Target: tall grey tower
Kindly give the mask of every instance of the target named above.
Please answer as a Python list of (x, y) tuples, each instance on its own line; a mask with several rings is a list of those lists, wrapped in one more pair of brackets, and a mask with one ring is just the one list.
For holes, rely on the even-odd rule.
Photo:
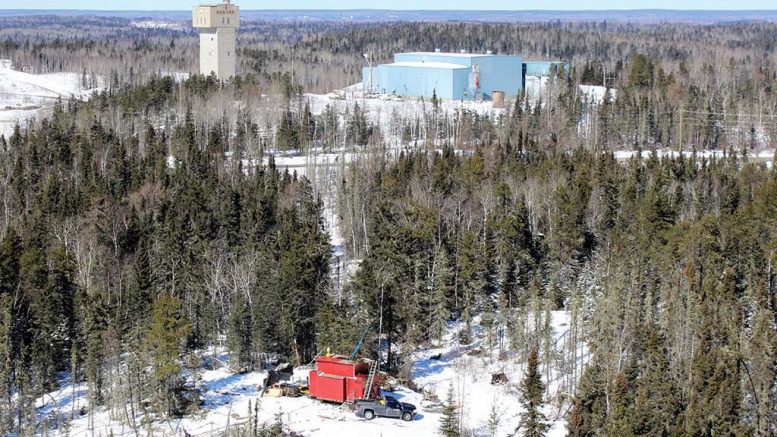
[(193, 7), (193, 27), (199, 29), (200, 39), (200, 72), (205, 75), (215, 74), (220, 79), (224, 80), (236, 75), (235, 49), (236, 45), (236, 30), (239, 26), (239, 7), (230, 3), (230, 0), (223, 0), (223, 3), (215, 5), (202, 5)]

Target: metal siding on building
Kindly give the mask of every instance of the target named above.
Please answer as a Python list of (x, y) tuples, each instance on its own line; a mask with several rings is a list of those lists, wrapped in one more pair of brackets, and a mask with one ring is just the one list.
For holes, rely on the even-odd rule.
[(476, 58), (473, 58), (473, 64), (478, 66), (480, 73), (480, 91), (482, 96), (490, 100), (492, 91), (504, 91), (506, 96), (515, 96), (522, 90), (522, 61), (520, 56), (494, 55)]
[(398, 95), (421, 97), (421, 96), (430, 97), (435, 93), (439, 98), (448, 99), (453, 98), (452, 93), (452, 70), (435, 68), (412, 67), (396, 66), (390, 64), (387, 68), (388, 74), (387, 87), (392, 90), (396, 90)]
[(395, 63), (410, 62), (435, 62), (462, 65), (468, 70), (453, 70), (452, 87), (450, 94), (438, 91), (438, 95), (442, 98), (449, 98), (458, 99), (473, 98), (473, 65), (477, 65), (480, 73), (480, 92), (482, 97), (490, 98), (492, 91), (503, 91), (509, 96), (514, 96), (519, 93), (523, 86), (522, 75), (522, 61), (520, 56), (464, 53), (415, 52), (411, 53), (397, 53), (394, 57)]
[(453, 71), (452, 79), (453, 81), (452, 89), (453, 99), (460, 100), (465, 99), (467, 96), (469, 85), (469, 78), (470, 72), (467, 70), (463, 69)]
[[(466, 80), (468, 70), (464, 68), (440, 68), (413, 66), (405, 66), (393, 64), (386, 64), (373, 67), (372, 76), (373, 90), (383, 94), (390, 94), (395, 93), (400, 96), (425, 97), (431, 97), (434, 92), (439, 98), (446, 99), (462, 98), (465, 86), (461, 82)], [(363, 83), (364, 88), (369, 88), (369, 67), (362, 69)], [(453, 89), (457, 86), (461, 89)]]
[(565, 70), (569, 68), (568, 64), (558, 61), (524, 61), (525, 69), (525, 75), (532, 76), (546, 76), (550, 75), (551, 71), (554, 67), (557, 69), (564, 68)]
[[(520, 56), (487, 54), (426, 52), (395, 53), (393, 64), (385, 64), (374, 66), (372, 70), (373, 90), (379, 93), (430, 97), (435, 90), (438, 97), (445, 99), (474, 99), (474, 65), (479, 71), (479, 93), (485, 99), (491, 98), (493, 91), (503, 91), (506, 96), (513, 97), (522, 90), (525, 76), (546, 76), (555, 68), (568, 70), (569, 64), (557, 61), (532, 61), (524, 62)], [(364, 88), (369, 87), (369, 66), (362, 69)]]

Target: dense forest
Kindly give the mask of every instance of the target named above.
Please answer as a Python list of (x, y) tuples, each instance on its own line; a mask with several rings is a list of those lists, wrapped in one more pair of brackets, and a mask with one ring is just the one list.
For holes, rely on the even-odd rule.
[[(228, 138), (220, 131), (198, 132), (187, 114), (169, 137), (147, 125), (142, 145), (137, 138), (119, 138), (99, 122), (100, 112), (114, 110), (125, 95), (121, 93), (90, 102), (61, 105), (39, 127), (1, 139), (5, 223), (1, 249), (0, 306), (2, 313), (0, 368), (2, 433), (35, 430), (35, 410), (29, 401), (57, 384), (58, 371), (70, 370), (72, 378), (87, 379), (93, 404), (108, 403), (119, 410), (149, 408), (144, 402), (153, 398), (153, 409), (177, 415), (196, 405), (195, 391), (182, 385), (181, 371), (190, 353), (212, 344), (227, 344), (247, 369), (257, 364), (259, 351), (273, 351), (306, 363), (315, 354), (316, 334), (327, 321), (318, 321), (327, 306), (329, 244), (320, 222), (320, 205), (306, 180), (276, 171), (271, 162), (267, 167), (244, 169), (239, 162), (224, 161)], [(168, 146), (176, 149), (176, 163), (168, 162)], [(151, 85), (135, 94), (150, 96)]]
[[(0, 29), (0, 55), (35, 70), (73, 69), (108, 78), (107, 88), (86, 101), (58, 101), (48, 117), (0, 139), (0, 433), (35, 434), (68, 424), (39, 422), (33, 400), (63, 383), (87, 381), (90, 408), (105, 407), (140, 434), (149, 424), (137, 417), (175, 417), (196, 411), (200, 402), (196, 381), (206, 349), (225, 346), (237, 371), (255, 370), (269, 354), (303, 365), (323, 350), (350, 351), (366, 325), (374, 330), (362, 355), (385, 353), (384, 371), (410, 382), (413, 348), (439, 342), (451, 322), (463, 323), (462, 345), (480, 331), (503, 359), (527, 364), (530, 377), (521, 389), (530, 411), (543, 401), (566, 402), (569, 435), (743, 435), (774, 436), (777, 432), (777, 296), (773, 267), (777, 245), (777, 174), (771, 164), (752, 158), (750, 151), (773, 148), (777, 139), (777, 75), (773, 25), (479, 24), (399, 24), (376, 28), (251, 24), (241, 36), (243, 76), (225, 83), (197, 75), (179, 82), (158, 72), (185, 70), (195, 56), (193, 32), (136, 29), (119, 38), (129, 24), (121, 20), (87, 22), (86, 39), (36, 36), (35, 24)], [(361, 53), (434, 48), (491, 47), (498, 51), (570, 59), (572, 73), (552, 79), (546, 94), (532, 100), (523, 94), (497, 115), (445, 111), (434, 98), (419, 117), (393, 116), (380, 125), (357, 103), (313, 113), (304, 91), (357, 82)], [(344, 286), (336, 285), (319, 181), (277, 169), (271, 151), (339, 150), (358, 152), (339, 163), (333, 205), (346, 256), (359, 264)], [(570, 333), (557, 345), (549, 334), (549, 313), (557, 309), (571, 313)], [(579, 91), (580, 83), (613, 87), (600, 103), (589, 102)], [(562, 393), (544, 395), (540, 375), (563, 373)], [(546, 427), (538, 415), (523, 422), (539, 436)], [(612, 150), (653, 151), (618, 160)], [(385, 153), (396, 140), (411, 150)], [(659, 156), (661, 147), (689, 152)], [(135, 46), (118, 64), (111, 58)], [(257, 39), (265, 25), (280, 27)], [(89, 63), (65, 58), (79, 52)], [(703, 154), (706, 149), (725, 150), (719, 155)]]
[[(541, 350), (551, 350), (541, 327), (526, 326), (542, 319), (543, 310), (565, 308), (573, 313), (573, 338), (588, 338), (592, 359), (584, 373), (570, 383), (578, 385), (568, 426), (571, 435), (773, 435), (775, 407), (775, 293), (773, 287), (775, 177), (774, 171), (733, 154), (725, 159), (686, 158), (633, 160), (621, 164), (608, 155), (579, 150), (569, 154), (531, 152), (497, 143), (476, 150), (471, 157), (457, 157), (448, 149), (441, 154), (417, 153), (365, 174), (351, 175), (369, 185), (360, 199), (367, 204), (366, 255), (353, 284), (353, 298), (368, 317), (382, 316), (389, 341), (412, 345), (438, 337), (450, 317), (472, 324), (476, 318), (482, 330), (505, 333), (506, 345), (524, 360), (531, 344), (542, 344)], [(577, 359), (573, 341), (562, 356), (544, 356), (546, 365), (562, 366)], [(388, 299), (379, 306), (378, 295), (385, 287)]]
[[(572, 64), (570, 74), (545, 90), (542, 103), (548, 106), (535, 127), (546, 141), (557, 147), (619, 148), (652, 147), (728, 149), (773, 147), (777, 141), (777, 66), (774, 24), (746, 23), (707, 25), (572, 23), (485, 24), (471, 23), (409, 23), (243, 22), (238, 39), (241, 81), (252, 85), (235, 97), (266, 96), (270, 98), (248, 100), (247, 108), (271, 127), (280, 124), (285, 112), (304, 122), (304, 105), (281, 106), (273, 97), (288, 90), (325, 93), (361, 81), (364, 53), (373, 53), (377, 62), (389, 61), (394, 52), (439, 49), (519, 54), (528, 59), (561, 59)], [(145, 29), (126, 19), (97, 18), (85, 21), (78, 18), (35, 16), (22, 20), (12, 17), (0, 18), (0, 55), (33, 72), (83, 71), (85, 84), (94, 84), (100, 76), (111, 89), (126, 84), (144, 84), (150, 77), (195, 71), (197, 34), (183, 22), (176, 28)], [(613, 89), (594, 112), (579, 85), (603, 85)], [(209, 123), (218, 123), (225, 117), (235, 122), (233, 110), (211, 114)], [(207, 103), (194, 104), (195, 116), (210, 114)], [(397, 129), (405, 129), (404, 124), (420, 124), (415, 120), (399, 120)], [(281, 144), (303, 148), (309, 144)], [(63, 29), (78, 28), (78, 34)]]

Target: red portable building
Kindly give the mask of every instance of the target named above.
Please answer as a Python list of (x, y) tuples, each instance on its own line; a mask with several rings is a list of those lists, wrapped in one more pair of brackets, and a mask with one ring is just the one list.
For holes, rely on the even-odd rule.
[[(364, 391), (369, 382), (370, 366), (371, 362), (361, 359), (355, 361), (339, 355), (321, 356), (316, 358), (316, 368), (310, 371), (309, 378), (309, 386), (310, 396), (317, 399), (342, 403), (364, 398)], [(375, 371), (373, 377), (372, 385), (366, 397), (372, 399), (379, 397), (380, 377), (379, 373)]]

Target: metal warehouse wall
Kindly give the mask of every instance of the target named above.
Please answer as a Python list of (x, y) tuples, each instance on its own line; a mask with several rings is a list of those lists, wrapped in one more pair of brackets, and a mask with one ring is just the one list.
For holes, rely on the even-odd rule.
[[(465, 99), (469, 80), (469, 70), (465, 68), (440, 68), (418, 67), (389, 64), (373, 66), (372, 77), (373, 89), (377, 92), (384, 94), (395, 93), (402, 96), (429, 97), (435, 92), (438, 97), (444, 99)], [(363, 72), (363, 84), (365, 88), (369, 86), (369, 67), (364, 67)]]
[(522, 59), (518, 56), (491, 56), (483, 58), (476, 58), (472, 61), (479, 65), (480, 71), (480, 86), (481, 92), (484, 98), (490, 99), (492, 91), (504, 91), (506, 96), (515, 96), (520, 93), (523, 87), (522, 72)]
[(497, 55), (462, 53), (417, 52), (413, 53), (399, 53), (394, 56), (395, 62), (442, 62), (462, 65), (470, 68), (476, 64), (480, 70), (480, 90), (483, 97), (489, 100), (492, 91), (504, 91), (507, 96), (515, 96), (523, 89), (522, 68), (522, 57), (514, 55)]
[[(514, 97), (523, 90), (525, 75), (538, 76), (547, 76), (555, 68), (568, 68), (567, 64), (555, 61), (523, 62), (521, 57), (516, 55), (473, 54), (468, 53), (413, 52), (395, 54), (394, 59), (395, 63), (374, 66), (372, 71), (373, 79), (373, 89), (378, 92), (388, 94), (394, 92), (400, 95), (430, 97), (435, 89), (439, 98), (450, 99), (470, 99), (474, 97), (474, 81), (473, 66), (478, 65), (480, 81), (479, 91), (482, 98), (491, 100), (493, 91), (503, 91), (506, 96)], [(369, 68), (363, 68), (363, 80), (365, 87), (369, 86)]]
[(554, 61), (551, 62), (547, 61), (524, 61), (525, 67), (525, 74), (531, 76), (546, 76), (550, 75), (551, 69), (554, 65), (557, 70), (563, 67), (566, 71), (569, 67), (568, 65), (562, 62)]

